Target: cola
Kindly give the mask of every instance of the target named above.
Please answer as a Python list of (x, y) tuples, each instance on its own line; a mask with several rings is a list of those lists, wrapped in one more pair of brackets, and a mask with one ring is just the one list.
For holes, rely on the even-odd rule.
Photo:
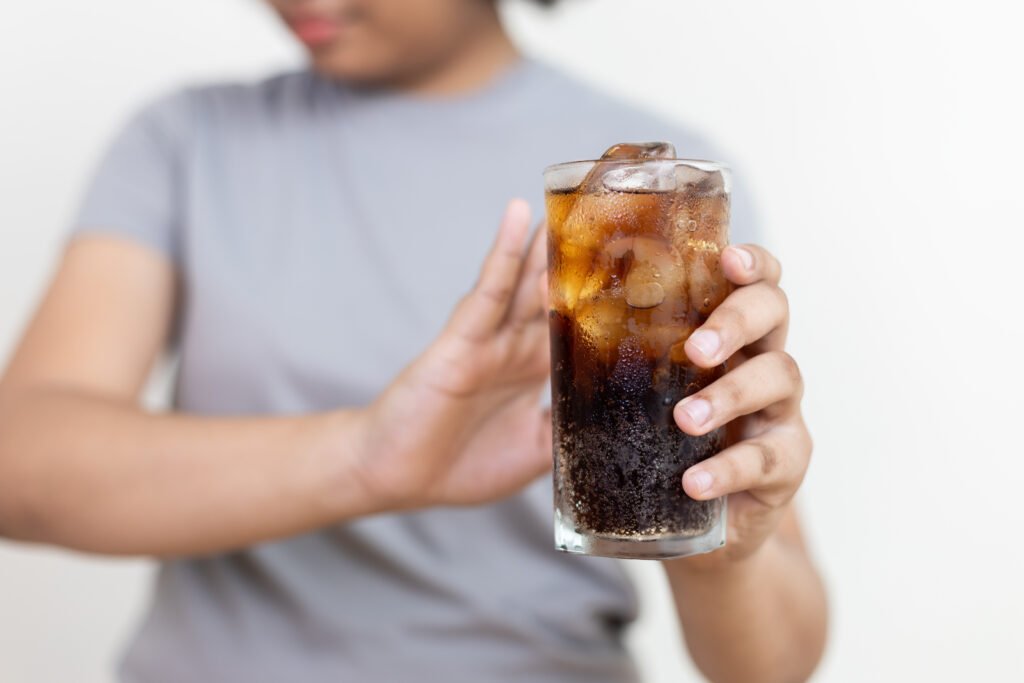
[(683, 492), (681, 481), (684, 470), (722, 450), (722, 429), (695, 438), (680, 431), (673, 418), (674, 404), (720, 378), (725, 367), (706, 369), (692, 365), (684, 350), (685, 341), (731, 291), (720, 267), (720, 251), (728, 244), (729, 204), (728, 169), (717, 163), (678, 159), (669, 143), (620, 144), (610, 148), (600, 160), (555, 165), (545, 170), (548, 246), (556, 546), (565, 551), (621, 557), (673, 557), (711, 550), (725, 544), (725, 501), (694, 501)]

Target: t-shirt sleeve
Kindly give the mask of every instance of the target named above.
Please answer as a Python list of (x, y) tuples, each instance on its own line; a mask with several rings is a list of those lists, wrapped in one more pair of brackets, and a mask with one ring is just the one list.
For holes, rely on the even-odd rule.
[(175, 263), (179, 261), (184, 178), (184, 162), (189, 120), (188, 102), (184, 93), (176, 93), (157, 100), (134, 114), (109, 143), (87, 185), (70, 230), (72, 236), (90, 233), (112, 235), (132, 240), (154, 249)]

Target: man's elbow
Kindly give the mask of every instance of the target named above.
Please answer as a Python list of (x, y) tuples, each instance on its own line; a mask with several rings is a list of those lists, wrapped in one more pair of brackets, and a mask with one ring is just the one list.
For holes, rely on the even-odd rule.
[[(730, 666), (724, 667), (720, 665), (706, 666), (694, 659), (695, 665), (709, 683), (802, 683), (810, 679), (822, 657), (823, 649), (817, 649), (812, 645), (794, 655), (780, 653), (776, 661), (747, 662), (740, 666)], [(738, 652), (733, 655), (738, 658), (744, 657), (744, 653)]]
[(733, 650), (724, 657), (711, 658), (690, 648), (691, 658), (698, 669), (710, 683), (799, 683), (809, 680), (817, 669), (824, 655), (828, 634), (828, 605), (823, 585), (818, 580), (815, 592), (815, 598), (809, 607), (802, 610), (799, 618), (789, 628), (789, 637), (775, 645), (771, 651), (763, 651), (753, 655), (749, 652)]
[(20, 444), (24, 440), (18, 423), (22, 421), (16, 413), (16, 398), (8, 392), (0, 391), (0, 537), (22, 541), (42, 541), (46, 540), (47, 517), (43, 497), (39, 495), (39, 478), (33, 476), (34, 463), (32, 454)]
[(21, 541), (41, 541), (45, 539), (45, 519), (40, 506), (31, 493), (31, 486), (12, 470), (16, 469), (9, 464), (10, 454), (3, 452), (3, 447), (0, 443), (0, 538)]

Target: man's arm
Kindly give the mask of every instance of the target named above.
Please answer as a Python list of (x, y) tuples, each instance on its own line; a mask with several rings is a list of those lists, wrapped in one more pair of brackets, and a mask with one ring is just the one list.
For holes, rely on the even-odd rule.
[(176, 414), (152, 415), (138, 407), (137, 397), (171, 324), (175, 286), (173, 267), (156, 252), (120, 239), (92, 237), (74, 241), (0, 384), (0, 534), (17, 539), (52, 543), (91, 552), (169, 555), (225, 549), (288, 534), (372, 511), (374, 502), (366, 496), (346, 464), (359, 436), (357, 411), (341, 410), (328, 414), (281, 418), (208, 418)]
[(716, 552), (665, 562), (689, 650), (698, 666), (715, 682), (787, 683), (808, 678), (822, 655), (826, 634), (827, 608), (824, 589), (803, 543), (792, 500), (804, 478), (812, 454), (812, 442), (801, 411), (804, 382), (797, 362), (784, 350), (789, 320), (789, 301), (779, 286), (781, 266), (772, 254), (754, 244), (724, 249), (721, 262), (726, 277), (738, 287), (713, 311), (706, 322), (687, 339), (685, 350), (692, 363), (708, 368), (728, 363), (726, 375), (677, 404), (674, 415), (678, 427), (694, 437), (720, 428), (726, 431), (728, 448), (686, 470), (681, 482), (686, 494), (697, 501), (729, 496), (727, 545)]
[(550, 416), (537, 405), (549, 369), (543, 274), (546, 269), (545, 230), (538, 229), (528, 250), (529, 210), (524, 200), (512, 200), (474, 286), (456, 305), (444, 329), (368, 406), (301, 416), (206, 417), (176, 413), (154, 416), (138, 407), (138, 394), (168, 332), (174, 306), (175, 278), (172, 265), (159, 254), (125, 239), (92, 237), (75, 239), (0, 383), (0, 535), (101, 553), (171, 555), (216, 552), (303, 532), (368, 514), (431, 506), (485, 503), (510, 495), (551, 467)]
[(826, 639), (827, 609), (825, 590), (805, 548), (794, 509), (791, 503), (777, 529), (753, 555), (728, 566), (696, 567), (684, 560), (664, 562), (688, 649), (696, 665), (710, 680), (719, 683), (769, 683), (807, 680), (822, 656)]

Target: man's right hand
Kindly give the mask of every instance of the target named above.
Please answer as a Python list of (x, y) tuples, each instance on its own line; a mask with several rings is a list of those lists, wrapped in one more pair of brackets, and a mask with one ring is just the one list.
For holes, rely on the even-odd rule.
[(539, 405), (539, 393), (550, 373), (546, 303), (546, 245), (544, 225), (537, 230), (528, 249), (523, 249), (529, 233), (529, 208), (523, 200), (512, 200), (507, 206), (494, 245), (486, 257), (474, 288), (459, 302), (442, 332), (362, 414), (362, 427), (354, 473), (371, 497), (387, 511), (437, 505), (480, 504), (513, 494), (552, 466), (551, 413)]
[(177, 288), (174, 265), (162, 254), (116, 236), (89, 234), (74, 240), (0, 383), (0, 535), (101, 553), (177, 556), (219, 552), (301, 533), (374, 513), (433, 505), (482, 503), (513, 493), (551, 466), (550, 418), (537, 401), (549, 367), (542, 278), (545, 271), (544, 230), (539, 230), (528, 257), (523, 252), (530, 221), (524, 202), (511, 202), (476, 286), (459, 303), (442, 333), (370, 406), (305, 415), (218, 416), (181, 413), (152, 414), (138, 407), (137, 397), (170, 329)]

